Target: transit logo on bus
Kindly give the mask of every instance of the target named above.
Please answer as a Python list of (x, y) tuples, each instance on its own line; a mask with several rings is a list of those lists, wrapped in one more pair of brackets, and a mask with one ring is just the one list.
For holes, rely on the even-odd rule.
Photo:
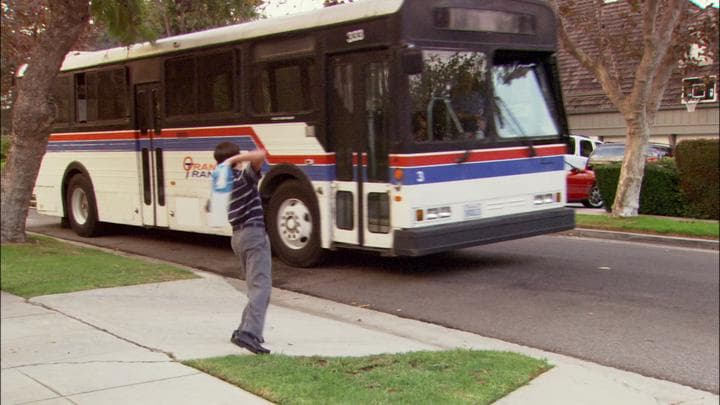
[(195, 163), (191, 156), (186, 156), (183, 160), (183, 168), (186, 172), (186, 178), (210, 178), (213, 170), (216, 168), (216, 163)]

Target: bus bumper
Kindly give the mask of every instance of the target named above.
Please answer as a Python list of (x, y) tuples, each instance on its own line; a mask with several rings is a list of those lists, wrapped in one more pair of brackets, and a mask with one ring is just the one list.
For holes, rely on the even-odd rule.
[(472, 221), (411, 229), (394, 230), (394, 254), (400, 256), (419, 256), (462, 248), (539, 235), (573, 229), (575, 225), (574, 211), (569, 208), (559, 208), (549, 210), (476, 220)]

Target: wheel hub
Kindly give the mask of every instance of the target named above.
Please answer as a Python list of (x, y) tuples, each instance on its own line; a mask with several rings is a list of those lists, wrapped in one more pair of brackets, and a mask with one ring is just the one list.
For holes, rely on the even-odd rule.
[(310, 239), (310, 233), (312, 229), (312, 224), (310, 214), (306, 205), (299, 199), (290, 198), (282, 203), (278, 212), (278, 219), (277, 223), (279, 234), (284, 244), (291, 249), (298, 250), (304, 248), (308, 243)]
[(71, 201), (73, 215), (75, 222), (81, 225), (85, 224), (89, 216), (89, 206), (87, 196), (85, 192), (81, 188), (77, 188), (73, 191)]

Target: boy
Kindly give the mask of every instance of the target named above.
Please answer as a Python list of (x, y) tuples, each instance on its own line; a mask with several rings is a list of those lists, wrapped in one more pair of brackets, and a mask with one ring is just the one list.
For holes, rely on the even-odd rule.
[[(230, 142), (224, 142), (217, 145), (214, 152), (214, 157), (218, 165), (213, 174), (213, 204), (211, 212), (223, 211), (217, 202), (222, 203), (222, 197), (217, 198), (216, 191), (229, 190), (228, 183), (232, 184), (227, 203), (226, 219), (232, 225), (233, 231), (231, 243), (234, 252), (240, 260), (241, 268), (245, 271), (247, 288), (248, 302), (244, 309), (239, 327), (232, 333), (231, 342), (256, 354), (269, 354), (270, 350), (262, 346), (265, 317), (271, 295), (271, 255), (269, 241), (266, 233), (262, 206), (257, 184), (261, 176), (261, 168), (265, 160), (265, 152), (261, 150), (241, 153), (237, 145)], [(235, 165), (241, 162), (249, 162), (243, 170)]]

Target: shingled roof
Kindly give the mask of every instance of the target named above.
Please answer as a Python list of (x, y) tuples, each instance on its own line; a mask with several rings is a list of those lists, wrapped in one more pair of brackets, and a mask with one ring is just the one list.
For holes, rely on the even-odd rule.
[[(571, 55), (562, 48), (558, 53), (564, 101), (568, 114), (577, 114), (618, 111), (609, 100), (595, 76), (583, 66)], [(599, 12), (604, 29), (615, 34), (611, 40), (620, 41), (642, 41), (642, 36), (640, 24), (630, 25), (625, 17), (629, 11), (629, 3), (621, 1), (604, 4)], [(709, 65), (695, 68), (689, 72), (682, 72), (679, 68), (675, 71), (666, 88), (660, 109), (667, 109), (684, 108), (681, 103), (682, 83), (682, 77), (706, 75), (718, 75), (719, 62), (715, 61)], [(637, 56), (629, 56), (616, 61), (615, 65), (624, 78), (622, 86), (627, 93), (631, 90)], [(581, 12), (590, 10), (597, 5), (597, 0), (574, 0), (574, 7)], [(581, 48), (586, 49), (592, 46), (592, 39), (585, 35), (574, 36), (571, 32), (571, 36)], [(699, 10), (696, 6), (691, 4), (689, 12), (695, 13)], [(718, 9), (712, 11), (717, 13)]]

